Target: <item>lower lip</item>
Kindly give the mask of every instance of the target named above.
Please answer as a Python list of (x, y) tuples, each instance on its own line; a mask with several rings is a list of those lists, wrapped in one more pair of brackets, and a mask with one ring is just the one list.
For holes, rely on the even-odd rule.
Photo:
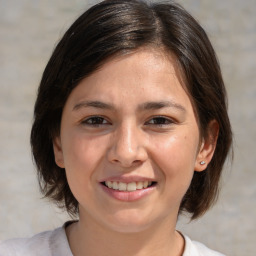
[(155, 188), (155, 186), (152, 186), (144, 189), (140, 189), (135, 191), (122, 191), (111, 189), (107, 187), (104, 185), (100, 184), (102, 188), (107, 194), (116, 199), (122, 201), (130, 202), (132, 201), (136, 201), (141, 199), (153, 192), (153, 191)]

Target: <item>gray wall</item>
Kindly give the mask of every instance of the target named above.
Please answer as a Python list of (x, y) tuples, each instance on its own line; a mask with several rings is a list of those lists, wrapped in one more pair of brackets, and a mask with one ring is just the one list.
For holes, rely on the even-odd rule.
[[(32, 116), (32, 110), (37, 88), (42, 72), (56, 42), (71, 23), (84, 9), (87, 1), (77, 0), (49, 0), (45, 1), (33, 0), (0, 0), (0, 152), (0, 239), (5, 239), (16, 236), (29, 236), (35, 233), (61, 225), (68, 217), (45, 200), (40, 199), (35, 172), (31, 159), (29, 144), (29, 138)], [(187, 1), (180, 1), (200, 22), (209, 34), (218, 55), (221, 65), (229, 96), (229, 111), (235, 137), (234, 149), (235, 153), (235, 158), (232, 166), (227, 166), (222, 184), (223, 188), (217, 205), (202, 218), (196, 222), (188, 223), (187, 218), (181, 218), (178, 228), (195, 239), (201, 241), (215, 249), (234, 256), (243, 255), (252, 256), (256, 250), (256, 218), (256, 175), (254, 166), (256, 134), (256, 9), (256, 0), (214, 0), (201, 0)]]

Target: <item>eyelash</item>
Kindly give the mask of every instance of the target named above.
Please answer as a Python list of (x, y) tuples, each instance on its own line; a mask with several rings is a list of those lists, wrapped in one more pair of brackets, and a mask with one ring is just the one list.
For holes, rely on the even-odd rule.
[(91, 117), (90, 117), (82, 121), (82, 124), (94, 127), (98, 127), (102, 125), (107, 125), (111, 124), (111, 123), (107, 121), (104, 117), (100, 116), (93, 116)]
[[(150, 120), (146, 122), (146, 124), (151, 125), (156, 125), (160, 127), (167, 126), (172, 124), (175, 122), (171, 119), (163, 116), (156, 116), (158, 117), (154, 117), (150, 119)], [(153, 123), (149, 123), (152, 121), (154, 121)], [(154, 122), (157, 121), (158, 121), (158, 123)]]
[[(94, 127), (99, 127), (103, 125), (110, 125), (112, 124), (103, 117), (101, 116), (92, 116), (82, 121), (82, 124)], [(176, 122), (171, 119), (163, 116), (158, 116), (152, 118), (144, 124), (149, 125), (155, 125), (159, 127), (162, 127), (170, 125)]]

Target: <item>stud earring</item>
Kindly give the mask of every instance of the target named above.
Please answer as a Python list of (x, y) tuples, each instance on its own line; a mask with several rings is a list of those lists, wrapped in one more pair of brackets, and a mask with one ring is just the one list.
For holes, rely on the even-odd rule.
[(200, 164), (201, 165), (203, 165), (207, 163), (205, 161), (201, 161)]

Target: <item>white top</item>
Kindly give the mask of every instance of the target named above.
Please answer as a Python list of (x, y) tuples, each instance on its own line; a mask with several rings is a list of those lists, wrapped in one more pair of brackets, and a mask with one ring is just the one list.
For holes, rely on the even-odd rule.
[[(62, 225), (64, 226), (51, 231), (47, 231), (37, 234), (30, 238), (20, 238), (12, 239), (4, 241), (0, 241), (0, 256), (63, 256), (73, 256), (67, 238), (65, 230), (66, 225)], [(186, 236), (184, 236), (185, 240), (185, 248), (183, 256), (224, 256), (223, 254), (219, 253), (208, 248), (204, 245), (198, 242), (192, 241)]]

